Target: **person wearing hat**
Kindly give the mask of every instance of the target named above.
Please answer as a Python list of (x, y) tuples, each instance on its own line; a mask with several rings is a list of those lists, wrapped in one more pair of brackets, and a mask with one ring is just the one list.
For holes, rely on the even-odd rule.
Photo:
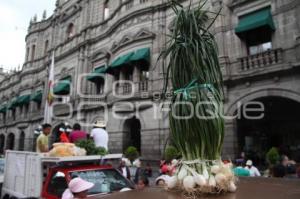
[(68, 189), (66, 189), (62, 196), (62, 199), (80, 199), (87, 198), (88, 192), (90, 189), (94, 187), (94, 184), (86, 181), (78, 177), (71, 180), (68, 186)]
[(245, 169), (249, 171), (250, 172), (250, 176), (253, 177), (257, 177), (261, 176), (260, 172), (259, 171), (254, 165), (253, 167), (253, 163), (252, 160), (247, 160)]
[(108, 150), (108, 141), (109, 139), (107, 131), (105, 129), (106, 126), (104, 122), (102, 121), (96, 121), (93, 126), (93, 128), (90, 135), (93, 139), (96, 147), (102, 147)]

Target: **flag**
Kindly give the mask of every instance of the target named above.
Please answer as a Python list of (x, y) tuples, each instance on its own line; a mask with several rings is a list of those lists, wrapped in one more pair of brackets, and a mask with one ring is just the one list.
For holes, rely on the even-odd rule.
[(47, 99), (45, 104), (44, 115), (44, 123), (49, 123), (50, 125), (52, 121), (53, 111), (53, 105), (52, 105), (54, 98), (53, 94), (54, 76), (54, 50), (52, 54), (51, 64), (49, 70), (48, 86), (47, 89)]

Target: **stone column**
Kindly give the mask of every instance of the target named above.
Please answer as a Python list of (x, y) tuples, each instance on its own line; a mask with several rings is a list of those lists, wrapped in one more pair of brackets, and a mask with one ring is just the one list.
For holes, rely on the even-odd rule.
[(225, 135), (223, 147), (222, 157), (226, 159), (234, 159), (235, 157), (238, 153), (238, 143), (237, 136), (236, 121), (234, 120), (230, 120), (232, 121), (226, 121), (225, 124)]

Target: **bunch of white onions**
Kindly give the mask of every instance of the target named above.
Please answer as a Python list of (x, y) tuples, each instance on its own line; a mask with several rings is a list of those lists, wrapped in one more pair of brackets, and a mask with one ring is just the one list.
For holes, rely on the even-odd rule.
[(172, 140), (174, 144), (181, 154), (183, 162), (179, 164), (178, 169), (174, 177), (170, 178), (167, 183), (168, 189), (178, 189), (194, 193), (207, 193), (234, 192), (236, 189), (234, 176), (230, 166), (224, 164), (220, 161), (221, 157), (222, 147), (225, 134), (225, 126), (223, 104), (223, 83), (221, 67), (219, 62), (218, 47), (214, 36), (209, 29), (214, 22), (217, 16), (213, 17), (212, 11), (206, 10), (206, 0), (200, 1), (198, 6), (193, 6), (186, 7), (182, 5), (180, 1), (169, 0), (171, 6), (175, 14), (173, 30), (166, 45), (166, 49), (162, 53), (160, 57), (165, 59), (167, 63), (164, 92), (166, 91), (170, 81), (172, 83), (173, 95), (171, 101), (169, 117), (170, 129)]
[[(183, 163), (180, 168), (173, 177), (169, 178), (166, 183), (168, 189), (182, 189), (187, 192), (199, 192), (208, 193), (231, 192), (236, 192), (235, 178), (231, 167), (233, 166), (230, 164), (224, 164), (220, 161), (218, 164), (208, 165), (202, 166), (206, 163), (201, 164), (202, 173), (197, 173), (194, 168), (198, 166), (196, 164), (191, 166), (187, 165)], [(198, 164), (199, 167), (199, 163)]]

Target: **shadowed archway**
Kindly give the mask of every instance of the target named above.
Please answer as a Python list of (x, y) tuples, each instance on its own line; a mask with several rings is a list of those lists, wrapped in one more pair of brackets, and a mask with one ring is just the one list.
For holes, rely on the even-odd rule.
[[(237, 138), (239, 151), (245, 151), (249, 158), (253, 160), (257, 165), (265, 165), (265, 156), (268, 150), (272, 147), (277, 147), (281, 154), (286, 154), (292, 159), (300, 161), (300, 151), (299, 147), (300, 139), (300, 103), (296, 101), (282, 97), (268, 96), (270, 97), (263, 97), (252, 100), (251, 102), (257, 102), (262, 104), (264, 108), (263, 117), (259, 119), (252, 119), (252, 117), (257, 116), (262, 113), (259, 111), (252, 111), (245, 114), (243, 113), (236, 121)], [(251, 108), (259, 108), (258, 105), (251, 105)]]
[(124, 151), (127, 147), (132, 146), (136, 147), (140, 154), (141, 154), (141, 125), (140, 120), (135, 117), (128, 119), (125, 121), (123, 129), (124, 129), (123, 144), (123, 149)]
[(4, 153), (5, 141), (5, 137), (2, 133), (0, 136), (0, 154), (3, 154)]
[(25, 135), (24, 131), (21, 131), (21, 133), (19, 139), (19, 151), (24, 151), (25, 143)]
[(13, 150), (15, 145), (15, 135), (12, 133), (10, 133), (7, 138), (6, 149), (11, 150)]

